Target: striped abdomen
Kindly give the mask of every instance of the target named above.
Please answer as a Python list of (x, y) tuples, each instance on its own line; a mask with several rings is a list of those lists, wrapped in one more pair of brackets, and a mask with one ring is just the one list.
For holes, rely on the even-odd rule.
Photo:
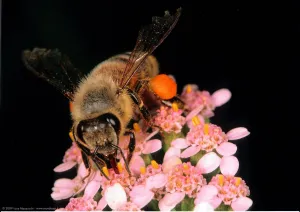
[[(122, 54), (116, 55), (102, 62), (96, 66), (93, 70), (91, 74), (94, 75), (102, 74), (106, 73), (111, 75), (116, 83), (119, 84), (121, 80), (127, 63), (130, 55), (130, 52)], [(137, 80), (151, 78), (155, 76), (159, 73), (159, 68), (158, 63), (155, 57), (151, 55), (146, 58), (146, 59), (141, 69), (134, 76), (131, 80), (129, 84), (129, 87), (134, 86)]]

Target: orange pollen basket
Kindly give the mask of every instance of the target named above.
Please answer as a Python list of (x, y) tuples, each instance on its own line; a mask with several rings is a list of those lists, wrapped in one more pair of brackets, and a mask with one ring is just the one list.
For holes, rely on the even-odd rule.
[(165, 100), (173, 98), (177, 93), (177, 85), (175, 81), (170, 77), (164, 74), (161, 74), (154, 77), (150, 80), (149, 85), (152, 91), (162, 99)]

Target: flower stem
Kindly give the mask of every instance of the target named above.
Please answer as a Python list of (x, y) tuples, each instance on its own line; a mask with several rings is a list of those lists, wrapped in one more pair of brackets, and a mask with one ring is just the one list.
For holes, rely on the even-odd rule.
[(229, 205), (225, 205), (222, 201), (221, 205), (216, 208), (215, 211), (233, 211), (233, 210)]
[(169, 148), (171, 146), (171, 142), (177, 138), (184, 138), (184, 134), (182, 132), (178, 133), (173, 132), (167, 133), (168, 132), (164, 132), (162, 133), (163, 141), (163, 151), (166, 152)]
[(160, 211), (158, 205), (158, 201), (153, 199), (153, 200), (150, 201), (146, 207), (148, 209), (150, 209), (150, 211)]
[(152, 158), (151, 154), (142, 154), (141, 157), (142, 157), (144, 161), (146, 166), (150, 165), (151, 163)]
[(180, 211), (193, 211), (194, 207), (194, 201), (193, 199), (186, 196), (182, 202), (181, 203), (180, 208), (181, 206)]
[(196, 165), (198, 162), (206, 153), (206, 152), (202, 150), (200, 151), (196, 154), (192, 156), (191, 156), (190, 160), (192, 165), (196, 166)]

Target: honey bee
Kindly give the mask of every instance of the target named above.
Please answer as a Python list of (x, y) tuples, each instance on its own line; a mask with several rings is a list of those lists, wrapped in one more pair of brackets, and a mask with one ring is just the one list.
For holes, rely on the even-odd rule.
[[(150, 25), (141, 28), (133, 51), (114, 56), (102, 62), (98, 65), (86, 76), (72, 65), (68, 57), (62, 53), (57, 49), (34, 48), (33, 50), (25, 50), (23, 53), (23, 60), (26, 67), (38, 76), (44, 79), (63, 93), (69, 100), (72, 104), (72, 111), (71, 113), (73, 122), (72, 129), (74, 140), (81, 150), (84, 163), (86, 168), (90, 170), (92, 161), (107, 179), (108, 177), (103, 170), (109, 163), (116, 173), (118, 173), (116, 158), (119, 152), (125, 163), (125, 167), (130, 175), (129, 165), (135, 146), (135, 137), (134, 132), (130, 129), (129, 124), (134, 115), (135, 111), (139, 111), (142, 117), (151, 125), (150, 120), (151, 115), (144, 103), (141, 95), (143, 90), (150, 91), (157, 97), (166, 102), (176, 99), (176, 84), (171, 77), (159, 73), (158, 63), (152, 53), (163, 41), (169, 34), (177, 23), (181, 13), (181, 8), (172, 16), (167, 10), (163, 17), (153, 17)], [(156, 83), (155, 77), (163, 78), (163, 81), (173, 85), (168, 88), (172, 90), (166, 95), (155, 91), (155, 86), (151, 85)], [(126, 159), (123, 152), (119, 145), (119, 137), (123, 135), (130, 135), (129, 153)]]

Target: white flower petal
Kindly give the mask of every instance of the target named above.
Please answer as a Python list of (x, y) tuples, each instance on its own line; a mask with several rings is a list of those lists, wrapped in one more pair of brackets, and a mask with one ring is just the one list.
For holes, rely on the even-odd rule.
[(182, 158), (188, 158), (196, 154), (200, 151), (201, 147), (199, 146), (191, 146), (189, 147), (182, 152), (180, 156)]
[(184, 199), (185, 195), (185, 193), (183, 192), (177, 192), (173, 193), (169, 193), (165, 194), (165, 196), (160, 200), (158, 205), (161, 212), (162, 211), (170, 211), (179, 203)]
[(138, 207), (142, 208), (148, 204), (153, 198), (154, 197), (154, 193), (148, 189), (144, 186), (142, 185), (138, 185), (140, 186), (134, 186), (132, 190), (131, 190), (129, 194), (132, 202), (138, 206)]
[(212, 94), (212, 97), (214, 101), (215, 106), (218, 107), (224, 104), (229, 101), (232, 95), (230, 91), (227, 89), (220, 89), (216, 91)]
[(54, 183), (54, 187), (61, 188), (74, 188), (75, 184), (76, 183), (72, 180), (67, 178), (61, 178), (57, 180)]
[(63, 172), (68, 170), (74, 167), (74, 166), (78, 163), (73, 161), (69, 161), (64, 163), (63, 163), (55, 167), (54, 170), (56, 172)]
[(150, 139), (159, 132), (159, 129), (158, 128), (156, 129), (145, 138), (145, 141), (148, 141)]
[(174, 167), (179, 164), (182, 164), (182, 162), (179, 157), (173, 156), (171, 157), (167, 160), (163, 162), (162, 166), (163, 170), (163, 174), (164, 172), (165, 174), (172, 170), (173, 168)]
[(224, 175), (229, 175), (234, 176), (237, 172), (239, 167), (239, 163), (238, 159), (234, 156), (224, 156), (221, 161), (220, 166), (221, 173)]
[(105, 199), (105, 200), (111, 209), (115, 210), (123, 204), (124, 204), (128, 201), (127, 200), (126, 194), (124, 189), (119, 183), (115, 183), (114, 185), (107, 188), (104, 195)]
[(78, 167), (77, 175), (81, 177), (82, 178), (83, 178), (88, 175), (88, 171), (85, 166), (83, 162), (80, 164), (79, 165), (79, 169)]
[(85, 189), (84, 193), (84, 197), (89, 198), (94, 198), (95, 195), (98, 191), (100, 187), (100, 183), (101, 185), (100, 181), (92, 181), (90, 182), (89, 182)]
[(147, 177), (146, 184), (146, 188), (149, 189), (156, 188), (160, 188), (164, 186), (167, 182), (167, 176), (164, 174), (157, 174), (152, 176), (151, 175), (148, 179)]
[(184, 149), (188, 147), (189, 145), (189, 143), (185, 140), (187, 139), (182, 138), (178, 138), (176, 139), (171, 142), (171, 146), (176, 148), (179, 149)]
[(246, 129), (248, 128), (241, 127), (237, 127), (239, 128), (235, 128), (231, 130), (229, 132), (228, 131), (226, 135), (227, 135), (229, 140), (236, 140), (240, 139), (249, 135), (251, 133)]
[(246, 197), (240, 197), (237, 199), (233, 202), (232, 202), (231, 206), (234, 211), (245, 211), (247, 210), (252, 206), (253, 202), (250, 198)]
[(141, 152), (144, 154), (148, 154), (153, 153), (161, 149), (162, 147), (162, 142), (158, 139), (155, 139), (147, 141), (146, 140), (143, 151)]
[(198, 204), (197, 204), (193, 211), (198, 212), (213, 212), (214, 210), (213, 206), (210, 204), (206, 202), (202, 202)]
[(213, 171), (220, 165), (221, 159), (216, 153), (212, 152), (205, 154), (198, 162), (196, 166), (197, 167), (201, 169), (204, 174), (209, 173)]
[(74, 191), (71, 189), (61, 189), (57, 192), (52, 192), (51, 195), (52, 199), (57, 201), (60, 200), (66, 199), (70, 197), (74, 194)]
[(141, 167), (145, 167), (145, 163), (141, 156), (137, 155), (135, 157), (134, 155), (130, 162), (130, 169), (133, 173), (136, 176), (140, 175), (140, 169)]
[(230, 156), (236, 153), (237, 149), (237, 146), (234, 144), (230, 142), (224, 142), (216, 148), (216, 151), (220, 154), (224, 156)]
[(190, 112), (186, 117), (186, 121), (190, 120), (195, 116), (199, 114), (202, 110), (204, 106), (205, 105), (201, 105), (199, 106)]
[(215, 186), (211, 185), (204, 185), (201, 189), (197, 195), (197, 197), (195, 201), (195, 204), (197, 204), (201, 202), (207, 202), (212, 199), (212, 198), (218, 194), (218, 190)]
[(169, 147), (169, 148), (165, 154), (164, 157), (163, 161), (165, 162), (167, 160), (171, 157), (173, 156), (177, 156), (179, 159), (180, 155), (180, 151), (181, 153), (180, 149), (173, 147)]
[(99, 201), (96, 209), (100, 211), (102, 211), (107, 205), (107, 201), (106, 203), (105, 197), (102, 197)]

